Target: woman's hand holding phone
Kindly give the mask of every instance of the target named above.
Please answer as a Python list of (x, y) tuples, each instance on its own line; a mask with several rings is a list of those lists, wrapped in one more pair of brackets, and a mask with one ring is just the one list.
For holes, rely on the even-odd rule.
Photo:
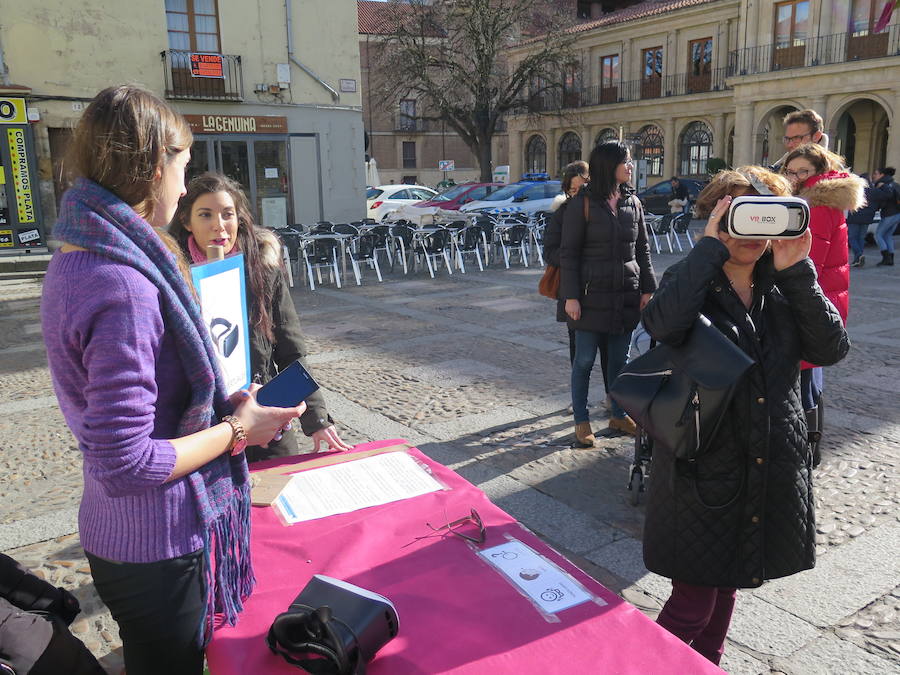
[(245, 430), (248, 445), (266, 446), (290, 424), (291, 420), (302, 415), (306, 409), (306, 403), (301, 403), (296, 407), (283, 408), (258, 405), (255, 394), (261, 387), (257, 384), (252, 384), (249, 390), (241, 390), (232, 396), (231, 400), (235, 407), (234, 415), (239, 419)]

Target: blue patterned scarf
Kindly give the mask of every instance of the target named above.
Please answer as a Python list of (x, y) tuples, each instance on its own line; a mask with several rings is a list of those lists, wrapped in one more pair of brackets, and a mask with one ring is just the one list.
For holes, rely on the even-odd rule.
[[(100, 254), (114, 261), (134, 268), (150, 280), (159, 290), (165, 327), (172, 334), (191, 389), (190, 401), (178, 425), (178, 437), (208, 428), (231, 410), (210, 338), (191, 290), (179, 271), (175, 258), (155, 230), (129, 206), (112, 193), (90, 180), (79, 178), (62, 199), (59, 218), (54, 229), (54, 238)], [(207, 590), (207, 607), (200, 633), (201, 643), (205, 646), (211, 637), (216, 613), (233, 626), (255, 583), (250, 558), (250, 482), (245, 456), (232, 457), (225, 453), (188, 476), (198, 515), (203, 526)], [(211, 566), (211, 550), (216, 555)]]

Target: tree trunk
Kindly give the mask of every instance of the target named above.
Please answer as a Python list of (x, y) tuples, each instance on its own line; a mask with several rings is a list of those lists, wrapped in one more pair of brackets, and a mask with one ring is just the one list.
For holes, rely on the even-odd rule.
[(493, 175), (492, 156), (492, 136), (479, 138), (479, 144), (477, 156), (480, 167), (480, 182), (492, 182)]

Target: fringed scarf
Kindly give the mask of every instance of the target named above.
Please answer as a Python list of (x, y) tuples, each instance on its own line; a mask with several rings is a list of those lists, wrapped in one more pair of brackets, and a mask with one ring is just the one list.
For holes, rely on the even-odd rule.
[[(160, 291), (162, 312), (166, 329), (173, 335), (191, 390), (189, 404), (179, 421), (178, 436), (185, 436), (210, 427), (231, 410), (210, 338), (191, 290), (179, 271), (175, 258), (151, 226), (130, 207), (113, 194), (94, 182), (80, 177), (62, 199), (59, 218), (54, 230), (55, 239), (90, 250), (119, 263), (132, 267), (149, 279)], [(250, 557), (250, 484), (247, 464), (243, 455), (233, 457), (225, 453), (187, 476), (203, 528), (207, 590), (207, 608), (199, 633), (199, 640), (204, 647), (211, 639), (216, 614), (232, 626), (255, 584)]]

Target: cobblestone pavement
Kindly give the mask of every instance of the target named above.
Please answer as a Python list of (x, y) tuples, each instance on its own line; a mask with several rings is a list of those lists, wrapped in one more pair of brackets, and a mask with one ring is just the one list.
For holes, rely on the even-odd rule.
[[(540, 269), (491, 270), (436, 278), (392, 274), (380, 285), (367, 278), (365, 287), (294, 289), (293, 295), (309, 338), (313, 365), (344, 438), (354, 442), (403, 436), (480, 487), (497, 503), (606, 585), (653, 617), (668, 594), (668, 581), (645, 571), (640, 554), (642, 507), (631, 507), (625, 486), (632, 448), (629, 437), (607, 434), (600, 394), (593, 394), (598, 448), (572, 450), (572, 421), (568, 413), (568, 352), (565, 328), (554, 322), (554, 306), (535, 292)], [(854, 346), (847, 360), (827, 371), (827, 437), (822, 464), (816, 472), (819, 560), (816, 569), (740, 593), (723, 667), (731, 673), (900, 673), (900, 526), (898, 381), (900, 377), (900, 268), (853, 269), (850, 331)], [(113, 673), (119, 670), (117, 626), (96, 596), (76, 531), (81, 479), (80, 455), (56, 405), (39, 332), (40, 281), (0, 280), (0, 387), (0, 547), (54, 583), (73, 590), (85, 610), (72, 627)], [(662, 254), (654, 259), (659, 273), (679, 256)]]

